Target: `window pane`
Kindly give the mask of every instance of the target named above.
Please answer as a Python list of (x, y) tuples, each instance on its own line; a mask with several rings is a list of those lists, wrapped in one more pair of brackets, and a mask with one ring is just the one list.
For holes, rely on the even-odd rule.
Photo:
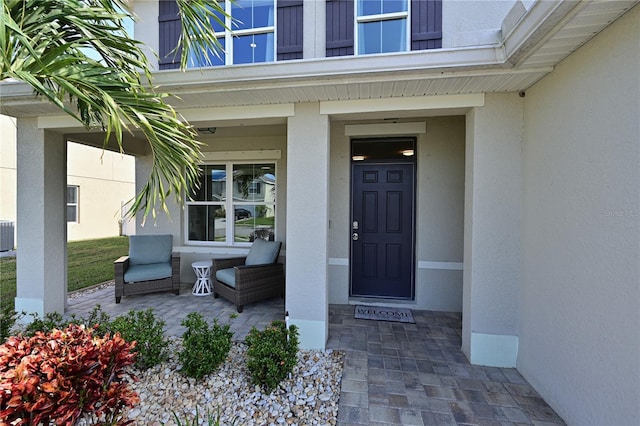
[(75, 186), (67, 186), (67, 203), (72, 203), (77, 204), (77, 187)]
[(407, 6), (408, 4), (407, 0), (383, 0), (383, 13), (389, 13), (404, 12), (408, 10)]
[[(214, 11), (214, 15), (219, 19), (211, 18), (210, 17), (210, 21), (211, 25), (215, 32), (221, 32), (225, 31), (224, 23), (225, 21), (225, 16), (224, 14), (217, 11)], [(224, 10), (225, 8), (225, 3), (223, 2), (219, 2), (220, 7)]]
[(236, 205), (234, 208), (234, 242), (251, 242), (258, 238), (273, 241), (274, 237), (275, 213), (275, 206), (271, 205)]
[(232, 8), (231, 15), (233, 18), (232, 30), (236, 30), (249, 29), (265, 27), (274, 25), (274, 0), (238, 0), (232, 3)]
[(189, 227), (188, 232), (189, 240), (194, 241), (225, 241), (226, 233), (226, 213), (223, 205), (190, 205), (188, 208)]
[(77, 206), (73, 205), (74, 206), (69, 206), (68, 204), (67, 209), (67, 222), (77, 222)]
[(407, 12), (407, 0), (358, 0), (357, 4), (358, 16), (364, 16), (391, 13), (402, 12)]
[(266, 33), (264, 34), (255, 34), (243, 36), (234, 39), (233, 64), (239, 64), (269, 62), (274, 60), (274, 33)]
[[(212, 49), (207, 49), (206, 58), (202, 51), (193, 51), (189, 52), (188, 67), (220, 66), (225, 64), (225, 55), (224, 51), (218, 52), (218, 56)], [(223, 50), (226, 49), (225, 38), (223, 37), (217, 38), (220, 42)], [(207, 64), (207, 56), (210, 62)]]
[(233, 192), (233, 196), (234, 200), (241, 201), (267, 202), (271, 203), (275, 202), (275, 165), (271, 163), (263, 164), (246, 164), (234, 165), (233, 172), (234, 179)]
[(359, 54), (365, 54), (382, 53), (406, 51), (406, 19), (395, 19), (393, 20), (379, 21), (362, 23), (358, 24), (359, 46)]
[(198, 188), (194, 188), (191, 194), (191, 198), (195, 201), (224, 201), (226, 192), (226, 171), (224, 165), (211, 165), (203, 167), (203, 172), (200, 178), (200, 184)]
[(401, 138), (393, 140), (385, 139), (381, 140), (371, 139), (354, 140), (352, 143), (352, 158), (358, 157), (361, 159), (353, 161), (364, 161), (387, 160), (395, 159), (396, 160), (412, 160), (415, 155), (415, 140), (411, 138)]

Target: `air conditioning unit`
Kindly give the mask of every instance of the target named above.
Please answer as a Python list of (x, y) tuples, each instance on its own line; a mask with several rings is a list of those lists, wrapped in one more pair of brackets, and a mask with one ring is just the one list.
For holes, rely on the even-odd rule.
[(8, 221), (0, 221), (0, 251), (5, 251), (12, 250), (14, 246), (14, 222)]

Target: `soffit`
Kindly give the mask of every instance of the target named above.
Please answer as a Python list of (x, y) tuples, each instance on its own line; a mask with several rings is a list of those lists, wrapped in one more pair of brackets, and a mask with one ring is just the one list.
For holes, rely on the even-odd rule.
[(629, 10), (639, 3), (637, 0), (593, 0), (581, 2), (564, 17), (555, 28), (545, 34), (536, 47), (530, 50), (528, 54), (517, 63), (521, 68), (554, 66), (579, 48)]
[(179, 87), (167, 88), (181, 98), (173, 103), (178, 107), (203, 107), (226, 106), (259, 105), (286, 103), (372, 99), (403, 97), (505, 92), (515, 92), (526, 89), (550, 71), (549, 69), (536, 69), (516, 72), (483, 72), (395, 73), (390, 76), (379, 75), (375, 77), (358, 78), (350, 77), (328, 81), (306, 80), (278, 83), (258, 88), (251, 84), (216, 90), (214, 83), (210, 88), (199, 88), (195, 90)]

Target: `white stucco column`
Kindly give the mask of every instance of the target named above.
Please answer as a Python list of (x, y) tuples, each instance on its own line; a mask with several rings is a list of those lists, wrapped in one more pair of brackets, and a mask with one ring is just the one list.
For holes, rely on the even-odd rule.
[(17, 296), (15, 300), (15, 311), (34, 312), (41, 316), (47, 313), (56, 312), (64, 313), (67, 294), (66, 201), (66, 142), (62, 135), (38, 128), (36, 118), (22, 118), (18, 120), (17, 135), (17, 211), (19, 222), (17, 233)]
[(463, 299), (463, 315), (462, 348), (472, 364), (506, 367), (515, 367), (518, 353), (518, 334), (521, 246), (520, 234), (522, 177), (522, 101), (517, 94), (487, 95), (485, 106), (473, 109), (467, 116), (465, 191)]
[(286, 295), (285, 308), (289, 314), (291, 323), (299, 327), (301, 348), (310, 349), (324, 349), (328, 335), (328, 216), (329, 186), (329, 123), (328, 116), (319, 114), (319, 104), (296, 104), (295, 115), (288, 119), (287, 150), (287, 182)]

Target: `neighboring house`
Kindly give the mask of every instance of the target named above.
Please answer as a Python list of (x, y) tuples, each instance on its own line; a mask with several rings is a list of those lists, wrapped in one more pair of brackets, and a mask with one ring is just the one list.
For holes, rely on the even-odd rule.
[[(67, 154), (66, 206), (67, 237), (68, 241), (109, 237), (135, 233), (135, 223), (123, 218), (124, 209), (123, 205), (135, 196), (135, 158), (131, 156), (71, 142), (67, 142)], [(16, 119), (0, 115), (0, 219), (12, 222), (17, 228), (17, 178)]]
[[(637, 1), (490, 1), (414, 0), (407, 2), (312, 1), (240, 1), (228, 5), (231, 15), (243, 21), (235, 36), (219, 31), (227, 52), (215, 67), (179, 72), (171, 51), (180, 33), (174, 2), (135, 1), (139, 21), (135, 33), (161, 56), (153, 83), (179, 96), (174, 105), (202, 133), (205, 190), (185, 206), (174, 206), (170, 216), (137, 228), (138, 233), (171, 233), (182, 258), (183, 281), (191, 280), (191, 261), (247, 251), (251, 233), (265, 227), (284, 244), (281, 260), (286, 262), (286, 310), (300, 330), (302, 347), (323, 348), (328, 336), (328, 304), (367, 303), (400, 305), (415, 309), (463, 312), (462, 349), (473, 364), (516, 367), (566, 421), (575, 424), (640, 424), (640, 164), (640, 8)], [(27, 85), (2, 83), (2, 113), (18, 116), (18, 188), (29, 187), (29, 194), (18, 201), (18, 216), (28, 230), (19, 234), (18, 291), (16, 309), (43, 312), (65, 309), (65, 281), (61, 197), (66, 167), (63, 154), (65, 138), (96, 146), (101, 138), (32, 97)], [(152, 160), (146, 143), (134, 135), (125, 141), (126, 151), (136, 157), (136, 183), (142, 186)], [(273, 198), (258, 196), (258, 185), (267, 181), (274, 183)]]

